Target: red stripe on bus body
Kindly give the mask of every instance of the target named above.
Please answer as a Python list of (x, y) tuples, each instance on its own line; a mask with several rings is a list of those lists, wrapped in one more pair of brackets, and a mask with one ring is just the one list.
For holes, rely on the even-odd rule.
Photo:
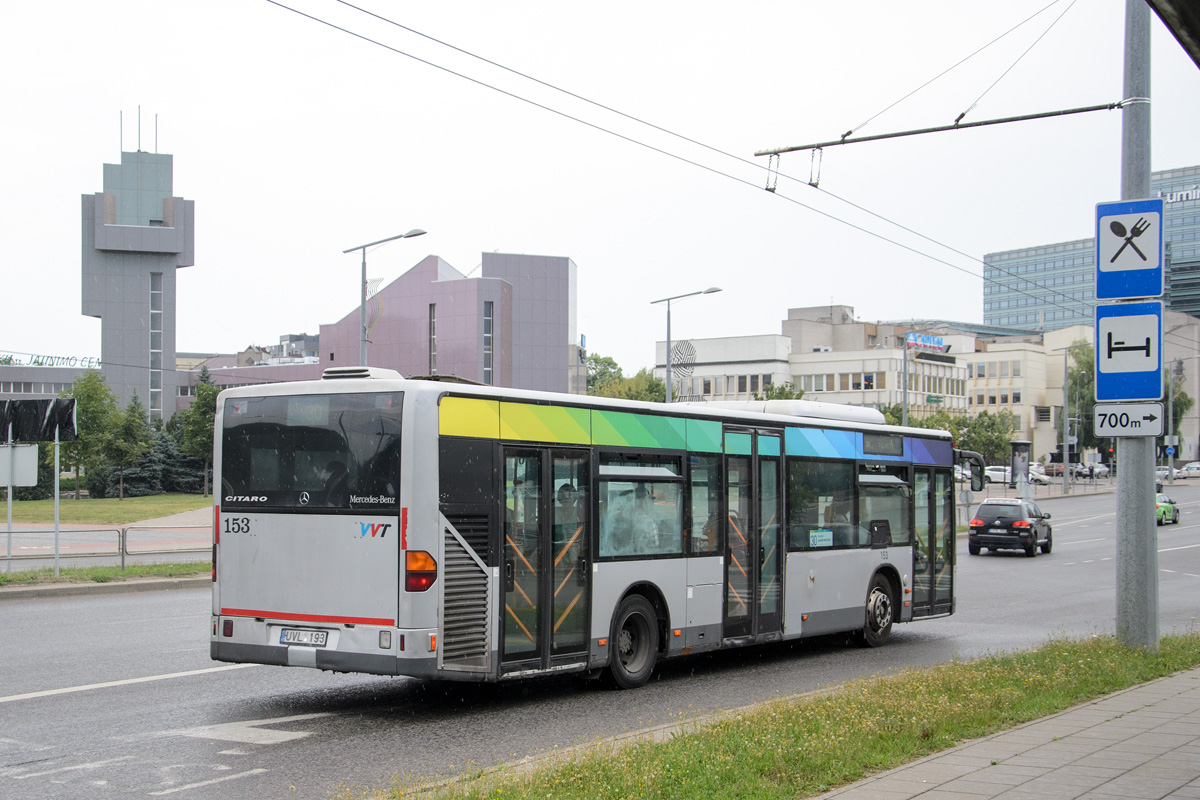
[(222, 608), (221, 615), (254, 617), (266, 619), (343, 624), (355, 624), (376, 625), (394, 627), (396, 623), (394, 619), (302, 614), (231, 608)]

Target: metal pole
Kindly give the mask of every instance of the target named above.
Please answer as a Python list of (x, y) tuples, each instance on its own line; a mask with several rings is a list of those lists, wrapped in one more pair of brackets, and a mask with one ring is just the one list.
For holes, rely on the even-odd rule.
[(672, 403), (672, 369), (671, 346), (671, 311), (670, 298), (667, 301), (667, 321), (666, 344), (666, 386), (665, 403)]
[(1166, 440), (1168, 444), (1168, 471), (1167, 475), (1169, 484), (1173, 485), (1174, 469), (1174, 456), (1172, 442), (1174, 428), (1173, 423), (1174, 368), (1174, 364), (1167, 368), (1168, 386), (1168, 424)]
[(54, 471), (53, 475), (54, 493), (54, 539), (55, 543), (54, 562), (54, 577), (59, 578), (60, 532), (60, 493), (59, 428), (57, 424), (55, 428), (54, 451)]
[(7, 501), (7, 545), (6, 572), (11, 573), (12, 555), (12, 517), (13, 483), (15, 467), (15, 452), (12, 439), (12, 422), (8, 424), (7, 438), (9, 453), (9, 477), (6, 495)]
[(1062, 451), (1063, 455), (1062, 464), (1063, 469), (1062, 476), (1062, 491), (1065, 496), (1069, 491), (1068, 469), (1069, 465), (1069, 414), (1068, 363), (1070, 352), (1070, 347), (1064, 350), (1063, 393), (1063, 418)]
[(366, 254), (366, 246), (362, 246), (362, 252), (360, 317), (360, 339), (359, 358), (360, 366), (367, 366), (367, 326), (366, 311), (367, 289)]
[(907, 357), (908, 351), (908, 343), (907, 334), (905, 334), (902, 350), (902, 388), (903, 392), (902, 401), (902, 426), (908, 426), (908, 361)]
[[(1122, 643), (1156, 652), (1159, 644), (1159, 615), (1157, 537), (1155, 524), (1153, 439), (1147, 437), (1121, 437), (1118, 446), (1117, 503), (1117, 588), (1116, 629), (1118, 638)], [(1138, 100), (1123, 106), (1121, 186), (1121, 200), (1141, 199), (1150, 196), (1150, 9), (1144, 0), (1126, 0), (1126, 28), (1124, 72), (1124, 97)]]

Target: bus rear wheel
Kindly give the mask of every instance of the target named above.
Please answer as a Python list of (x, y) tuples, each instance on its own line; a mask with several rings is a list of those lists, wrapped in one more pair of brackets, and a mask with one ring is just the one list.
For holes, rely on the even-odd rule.
[(631, 595), (621, 603), (613, 619), (610, 641), (610, 669), (613, 679), (619, 687), (626, 689), (638, 688), (648, 681), (655, 667), (659, 643), (659, 633), (657, 617), (651, 604), (641, 595)]
[(865, 624), (858, 638), (862, 645), (870, 647), (879, 647), (888, 641), (895, 618), (895, 606), (890, 582), (882, 574), (876, 574), (872, 579), (867, 598)]

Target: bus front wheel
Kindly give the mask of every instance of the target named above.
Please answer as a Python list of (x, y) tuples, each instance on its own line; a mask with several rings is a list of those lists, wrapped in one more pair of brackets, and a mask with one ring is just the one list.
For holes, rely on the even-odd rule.
[(876, 647), (883, 645), (889, 638), (895, 617), (895, 606), (890, 582), (882, 574), (876, 574), (872, 580), (867, 598), (865, 623), (859, 637), (860, 642), (865, 646)]
[(610, 670), (617, 685), (625, 689), (637, 688), (648, 681), (653, 671), (657, 657), (659, 634), (657, 616), (651, 604), (642, 595), (631, 595), (620, 604), (613, 620), (610, 641)]

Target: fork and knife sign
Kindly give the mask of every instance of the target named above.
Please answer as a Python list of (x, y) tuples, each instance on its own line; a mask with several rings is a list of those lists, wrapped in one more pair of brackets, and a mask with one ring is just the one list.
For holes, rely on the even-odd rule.
[(1151, 223), (1144, 217), (1140, 217), (1131, 229), (1127, 230), (1119, 220), (1112, 220), (1109, 227), (1113, 234), (1119, 237), (1123, 237), (1124, 241), (1110, 260), (1110, 264), (1115, 262), (1126, 247), (1132, 247), (1142, 261), (1147, 261), (1145, 254), (1140, 250), (1133, 240), (1143, 234), (1151, 227)]

